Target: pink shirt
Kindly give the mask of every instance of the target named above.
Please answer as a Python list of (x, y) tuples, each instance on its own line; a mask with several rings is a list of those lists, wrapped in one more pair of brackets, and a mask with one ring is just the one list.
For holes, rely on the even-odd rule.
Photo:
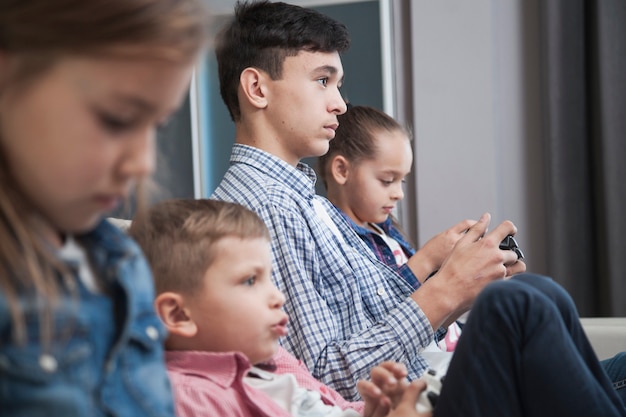
[[(289, 416), (289, 414), (264, 393), (252, 387), (244, 382), (244, 377), (252, 366), (243, 354), (236, 352), (220, 353), (196, 351), (166, 351), (167, 368), (175, 398), (177, 416), (182, 417), (212, 417), (217, 416), (250, 417), (264, 416), (271, 417)], [(302, 363), (280, 346), (274, 360), (277, 367), (275, 374), (291, 373), (295, 377), (300, 387), (319, 392), (325, 403), (335, 405), (343, 409), (350, 408), (362, 413), (364, 404), (360, 402), (349, 403), (335, 391), (316, 380)]]

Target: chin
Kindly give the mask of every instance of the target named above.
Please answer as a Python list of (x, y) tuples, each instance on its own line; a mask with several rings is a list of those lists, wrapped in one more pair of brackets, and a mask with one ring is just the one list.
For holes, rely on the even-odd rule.
[(316, 149), (312, 149), (311, 152), (312, 153), (311, 157), (318, 157), (324, 155), (328, 152), (329, 148), (329, 140), (325, 140), (322, 145), (321, 145)]
[(78, 219), (74, 219), (68, 222), (63, 229), (66, 233), (79, 234), (86, 233), (94, 229), (100, 222), (103, 218), (103, 216), (93, 216), (88, 218)]

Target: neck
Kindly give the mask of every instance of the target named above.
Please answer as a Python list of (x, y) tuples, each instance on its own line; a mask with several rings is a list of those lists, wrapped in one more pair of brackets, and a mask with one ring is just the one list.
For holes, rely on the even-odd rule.
[(281, 159), (294, 167), (300, 162), (301, 157), (290, 153), (283, 144), (288, 142), (285, 139), (280, 137), (271, 127), (259, 122), (257, 123), (240, 121), (236, 125), (235, 143), (251, 146), (269, 153)]

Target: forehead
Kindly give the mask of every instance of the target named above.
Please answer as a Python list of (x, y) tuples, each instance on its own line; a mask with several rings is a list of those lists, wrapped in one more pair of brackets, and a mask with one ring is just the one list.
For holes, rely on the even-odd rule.
[[(215, 258), (214, 264), (235, 271), (252, 267), (262, 267), (271, 262), (271, 243), (266, 237), (249, 237), (225, 236), (216, 242), (211, 249)], [(238, 262), (231, 262), (236, 259)], [(227, 261), (221, 262), (227, 259)]]
[(315, 76), (322, 75), (331, 76), (339, 79), (343, 78), (344, 74), (340, 56), (338, 52), (318, 52), (300, 51), (296, 56), (287, 56), (284, 61), (283, 66), (283, 75), (288, 76), (297, 73), (301, 75), (308, 75)]
[(413, 158), (411, 145), (406, 133), (401, 130), (388, 131), (384, 130), (374, 131), (374, 135), (376, 148), (376, 154), (375, 159), (378, 164), (383, 164), (390, 169), (393, 168), (403, 172), (408, 172), (412, 163)]

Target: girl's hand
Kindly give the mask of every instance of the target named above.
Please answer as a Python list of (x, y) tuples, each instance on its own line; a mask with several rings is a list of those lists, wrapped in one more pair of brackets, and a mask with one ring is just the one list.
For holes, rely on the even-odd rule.
[(450, 254), (456, 244), (476, 222), (475, 220), (464, 220), (452, 227), (436, 235), (424, 244), (409, 260), (407, 264), (413, 272), (422, 282), (434, 271), (439, 269), (445, 260)]

